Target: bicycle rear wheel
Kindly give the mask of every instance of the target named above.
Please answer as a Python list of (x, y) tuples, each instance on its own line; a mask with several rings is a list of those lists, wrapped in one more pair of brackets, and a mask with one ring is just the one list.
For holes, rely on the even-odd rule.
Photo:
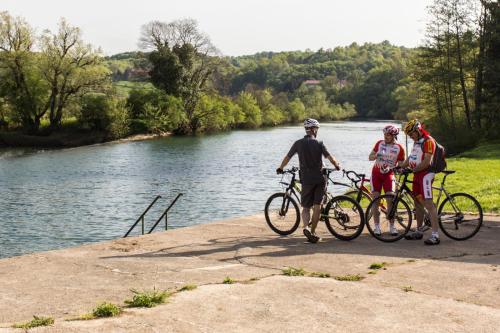
[(364, 213), (360, 205), (351, 197), (345, 195), (341, 195), (332, 198), (328, 203), (323, 212), (325, 223), (329, 231), (338, 239), (349, 241), (354, 239), (360, 235), (364, 227)]
[[(394, 195), (390, 194), (384, 194), (373, 200), (366, 210), (366, 223), (368, 230), (373, 237), (384, 242), (394, 242), (400, 240), (410, 229), (412, 221), (412, 213), (407, 203), (400, 198), (394, 203)], [(375, 220), (378, 215), (379, 221), (378, 228), (379, 226), (380, 234), (376, 234), (376, 225)], [(391, 218), (388, 217), (389, 211), (393, 204), (394, 206), (394, 216)]]
[(265, 205), (265, 214), (266, 222), (273, 231), (281, 235), (288, 235), (293, 233), (298, 228), (300, 221), (300, 214), (298, 205), (294, 199), (284, 193), (275, 193), (269, 197)]
[(482, 209), (478, 201), (471, 195), (464, 193), (454, 193), (445, 199), (440, 206), (438, 211), (439, 221), (439, 225), (444, 234), (450, 238), (456, 240), (465, 240), (474, 236), (479, 230), (483, 221), (483, 214)]

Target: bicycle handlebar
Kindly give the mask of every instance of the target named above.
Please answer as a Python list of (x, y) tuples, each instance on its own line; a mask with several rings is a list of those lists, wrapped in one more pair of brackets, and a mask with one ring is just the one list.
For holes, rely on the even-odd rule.
[(292, 174), (296, 173), (299, 169), (300, 168), (293, 166), (295, 167), (291, 167), (293, 168), (283, 170), (283, 173), (288, 173)]
[(365, 179), (365, 174), (358, 173), (352, 170), (347, 170), (343, 169), (342, 171), (347, 178), (353, 182), (356, 183)]
[(413, 170), (409, 168), (408, 168), (395, 167), (389, 170), (393, 170), (396, 174), (404, 175), (407, 175), (414, 172), (413, 171)]

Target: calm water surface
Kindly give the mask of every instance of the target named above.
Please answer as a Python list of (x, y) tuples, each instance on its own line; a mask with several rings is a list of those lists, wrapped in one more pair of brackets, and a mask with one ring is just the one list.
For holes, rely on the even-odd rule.
[[(280, 189), (275, 170), (293, 142), (303, 136), (303, 129), (297, 125), (266, 130), (240, 131), (195, 137), (172, 137), (147, 141), (91, 146), (72, 149), (33, 152), (17, 150), (0, 150), (0, 258), (121, 237), (157, 194), (164, 196), (145, 218), (150, 227), (179, 191), (185, 194), (169, 212), (169, 224), (173, 227), (181, 227), (262, 212), (267, 197)], [(346, 168), (368, 173), (371, 167), (367, 157), (375, 142), (382, 137), (381, 128), (387, 123), (369, 122), (339, 122), (322, 125), (318, 137)], [(299, 165), (295, 156), (288, 165)]]

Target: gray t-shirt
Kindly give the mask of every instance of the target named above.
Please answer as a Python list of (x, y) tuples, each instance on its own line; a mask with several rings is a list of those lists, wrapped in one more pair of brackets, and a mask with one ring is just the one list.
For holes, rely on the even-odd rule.
[(290, 159), (298, 152), (300, 169), (300, 178), (302, 184), (322, 184), (325, 180), (321, 171), (323, 166), (322, 157), (328, 157), (330, 154), (323, 143), (312, 136), (305, 135), (302, 139), (295, 141), (287, 155)]

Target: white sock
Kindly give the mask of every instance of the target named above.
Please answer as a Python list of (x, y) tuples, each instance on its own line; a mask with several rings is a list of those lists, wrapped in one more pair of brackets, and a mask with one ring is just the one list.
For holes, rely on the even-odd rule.
[(431, 235), (432, 237), (439, 238), (439, 236), (438, 232), (434, 232), (434, 230)]

